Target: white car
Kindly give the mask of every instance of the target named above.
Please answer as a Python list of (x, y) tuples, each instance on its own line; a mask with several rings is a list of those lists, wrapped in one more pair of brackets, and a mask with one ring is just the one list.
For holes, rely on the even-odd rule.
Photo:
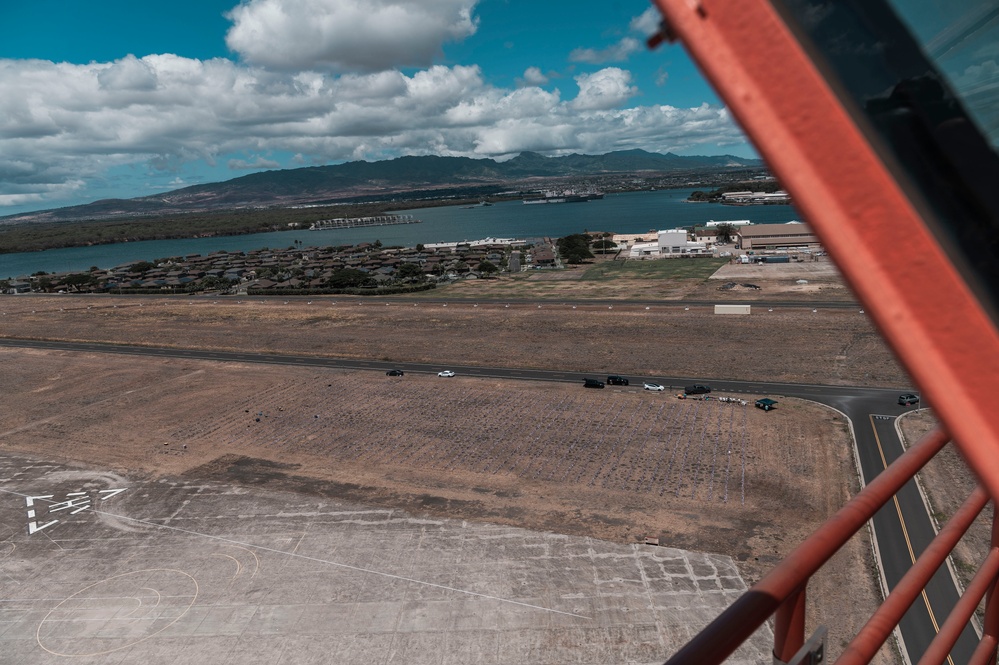
[(445, 370), (438, 373), (438, 377), (444, 377), (446, 378), (455, 376), (455, 372), (449, 370)]
[(651, 391), (661, 392), (665, 390), (665, 387), (659, 384), (648, 382), (644, 383), (644, 389)]

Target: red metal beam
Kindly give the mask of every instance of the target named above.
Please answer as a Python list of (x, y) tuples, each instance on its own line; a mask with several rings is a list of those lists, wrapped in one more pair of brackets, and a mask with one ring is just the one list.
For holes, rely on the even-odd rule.
[(975, 297), (930, 232), (923, 218), (930, 214), (893, 177), (863, 131), (864, 122), (852, 116), (768, 0), (653, 0), (665, 17), (669, 36), (679, 38), (737, 119), (821, 239), (870, 315), (940, 418), (993, 499), (999, 498), (999, 419), (983, 395), (999, 395), (999, 334)]
[[(996, 646), (999, 641), (999, 587), (999, 583), (993, 585), (986, 597), (985, 614), (983, 625), (983, 638), (981, 643), (973, 656), (973, 661), (981, 664), (996, 665)], [(993, 516), (991, 538), (991, 546), (992, 550), (999, 549), (999, 515), (998, 504), (993, 503)]]
[(996, 661), (997, 639), (992, 636), (985, 636), (972, 655), (968, 665), (994, 665)]
[(774, 645), (773, 654), (775, 661), (782, 663), (788, 663), (804, 644), (805, 636), (806, 588), (803, 584), (789, 596), (779, 607), (775, 615), (774, 628)]

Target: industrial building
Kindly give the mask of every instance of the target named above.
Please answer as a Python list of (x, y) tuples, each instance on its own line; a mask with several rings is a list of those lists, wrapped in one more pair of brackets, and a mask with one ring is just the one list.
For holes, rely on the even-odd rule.
[(628, 257), (633, 259), (650, 258), (669, 258), (710, 255), (704, 243), (689, 240), (688, 232), (684, 229), (672, 229), (657, 231), (657, 240), (653, 242), (637, 242), (631, 246)]
[(792, 249), (807, 248), (816, 249), (821, 246), (820, 240), (808, 225), (800, 222), (791, 222), (783, 224), (756, 224), (738, 227), (736, 231), (736, 245), (743, 250)]

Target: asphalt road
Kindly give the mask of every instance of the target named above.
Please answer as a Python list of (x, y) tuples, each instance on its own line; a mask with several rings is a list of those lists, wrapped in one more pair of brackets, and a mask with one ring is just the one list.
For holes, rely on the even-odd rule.
[[(912, 390), (761, 382), (708, 380), (703, 377), (662, 377), (651, 379), (675, 392), (690, 383), (709, 383), (715, 391), (746, 394), (750, 398), (756, 395), (787, 396), (812, 400), (840, 410), (853, 422), (864, 484), (869, 482), (904, 451), (893, 424), (896, 418), (910, 408), (896, 405), (898, 394)], [(380, 371), (400, 369), (407, 373), (436, 373), (442, 370), (454, 370), (458, 375), (507, 379), (580, 383), (586, 378), (606, 379), (603, 374), (526, 369), (409, 363), (394, 363), (372, 360), (132, 346), (112, 344), (57, 342), (0, 338), (0, 346), (182, 358), (213, 361), (255, 363)], [(935, 536), (932, 522), (914, 481), (910, 481), (896, 496), (877, 513), (873, 521), (884, 577), (891, 589)], [(953, 578), (945, 565), (934, 576), (924, 593), (908, 611), (899, 626), (910, 663), (918, 661), (959, 597)], [(967, 663), (979, 639), (974, 628), (968, 625), (951, 655), (951, 663)], [(632, 388), (640, 390), (642, 385), (637, 382)]]

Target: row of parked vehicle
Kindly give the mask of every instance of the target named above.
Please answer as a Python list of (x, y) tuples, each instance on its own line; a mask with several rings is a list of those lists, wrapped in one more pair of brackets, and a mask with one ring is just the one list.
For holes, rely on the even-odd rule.
[[(626, 386), (630, 385), (629, 379), (618, 375), (610, 375), (605, 382), (598, 379), (584, 378), (584, 388), (590, 388), (601, 389), (608, 385), (621, 385)], [(695, 384), (684, 387), (684, 394), (688, 395), (699, 394), (706, 394), (711, 392), (710, 386), (699, 384)], [(652, 382), (644, 382), (643, 387), (644, 390), (659, 392), (665, 391), (665, 386)]]
[[(437, 376), (439, 377), (448, 378), (456, 376), (455, 371), (446, 370), (438, 372)], [(386, 372), (386, 376), (404, 376), (404, 371), (400, 369), (391, 369)]]

